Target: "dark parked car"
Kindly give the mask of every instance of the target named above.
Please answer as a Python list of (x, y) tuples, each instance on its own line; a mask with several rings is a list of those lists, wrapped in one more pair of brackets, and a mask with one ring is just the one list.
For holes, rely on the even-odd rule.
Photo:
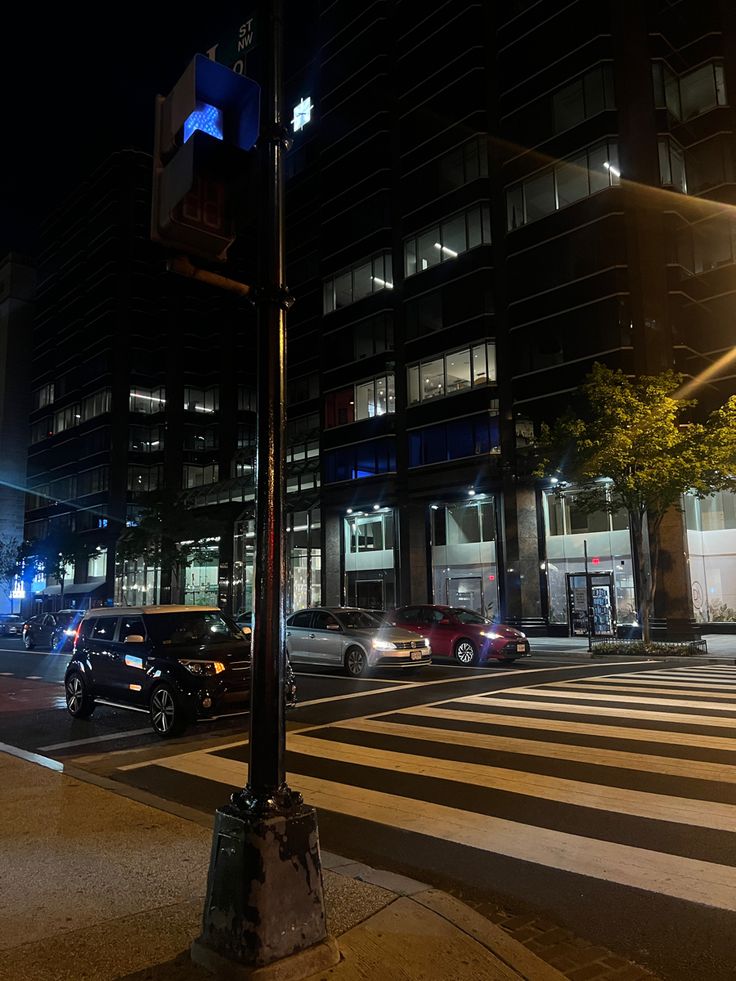
[(9, 637), (21, 637), (23, 622), (19, 615), (4, 614), (0, 616), (0, 636)]
[(84, 610), (64, 609), (53, 613), (39, 614), (32, 617), (23, 624), (22, 635), (25, 648), (31, 650), (37, 647), (47, 648), (57, 654), (72, 650), (77, 629), (84, 614)]
[[(90, 717), (98, 701), (126, 708), (148, 710), (152, 727), (160, 737), (179, 735), (195, 719), (216, 716), (231, 707), (244, 707), (250, 698), (250, 644), (240, 628), (217, 608), (190, 606), (145, 606), (91, 610), (84, 615), (65, 678), (66, 704), (71, 715), (78, 718)], [(295, 705), (296, 696), (293, 673), (289, 667), (286, 680), (286, 704)]]
[(525, 634), (515, 629), (493, 621), (469, 609), (437, 605), (411, 605), (392, 610), (387, 616), (387, 621), (427, 637), (434, 656), (451, 657), (464, 666), (476, 665), (483, 661), (496, 660), (503, 664), (510, 664), (519, 658), (530, 656), (530, 646)]

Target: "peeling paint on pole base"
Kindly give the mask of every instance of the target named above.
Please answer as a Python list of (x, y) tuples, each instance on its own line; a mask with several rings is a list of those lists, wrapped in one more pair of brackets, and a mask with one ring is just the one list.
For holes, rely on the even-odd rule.
[(201, 938), (199, 942), (234, 962), (259, 967), (301, 951), (324, 940), (326, 935), (321, 865), (315, 809), (302, 805), (288, 813), (274, 816), (238, 815), (219, 809), (216, 815)]

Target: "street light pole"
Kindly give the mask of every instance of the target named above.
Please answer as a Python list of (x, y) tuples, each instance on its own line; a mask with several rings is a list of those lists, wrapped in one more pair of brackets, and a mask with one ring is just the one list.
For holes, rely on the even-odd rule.
[(285, 284), (283, 156), (288, 136), (282, 120), (282, 0), (267, 0), (264, 43), (267, 65), (263, 81), (262, 120), (257, 150), (259, 157), (259, 286), (256, 294), (258, 346), (258, 422), (253, 625), (248, 784), (216, 812), (202, 933), (192, 946), (192, 960), (209, 970), (230, 977), (246, 976), (257, 968), (259, 978), (267, 978), (272, 964), (275, 977), (282, 977), (283, 958), (289, 958), (288, 977), (294, 981), (336, 965), (340, 955), (335, 941), (327, 937), (316, 811), (303, 804), (301, 795), (290, 790), (285, 779), (285, 641), (283, 589), (287, 578), (284, 535), (286, 312), (292, 301)]

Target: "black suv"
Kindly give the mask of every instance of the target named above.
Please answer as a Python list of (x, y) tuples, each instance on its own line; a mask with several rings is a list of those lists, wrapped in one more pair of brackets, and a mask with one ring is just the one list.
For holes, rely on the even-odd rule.
[(85, 611), (74, 609), (63, 609), (53, 613), (39, 614), (32, 617), (23, 624), (22, 637), (25, 648), (30, 651), (36, 647), (46, 647), (55, 652), (64, 652), (72, 649), (77, 629)]
[[(232, 706), (249, 702), (250, 692), (250, 641), (230, 618), (216, 608), (193, 606), (144, 606), (90, 610), (84, 616), (65, 676), (66, 703), (69, 713), (76, 718), (88, 718), (98, 701), (122, 707), (148, 710), (152, 727), (159, 737), (179, 735), (194, 719), (214, 716)], [(287, 702), (295, 704), (293, 673), (290, 668), (287, 674)]]

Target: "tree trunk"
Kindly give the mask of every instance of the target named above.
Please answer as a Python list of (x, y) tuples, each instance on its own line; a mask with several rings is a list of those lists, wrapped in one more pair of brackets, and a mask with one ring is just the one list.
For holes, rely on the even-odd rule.
[(647, 549), (644, 533), (644, 523), (645, 515), (638, 511), (629, 512), (634, 550), (634, 560), (635, 580), (640, 623), (642, 631), (642, 639), (645, 643), (649, 643), (651, 638), (650, 617), (651, 611), (651, 585)]

